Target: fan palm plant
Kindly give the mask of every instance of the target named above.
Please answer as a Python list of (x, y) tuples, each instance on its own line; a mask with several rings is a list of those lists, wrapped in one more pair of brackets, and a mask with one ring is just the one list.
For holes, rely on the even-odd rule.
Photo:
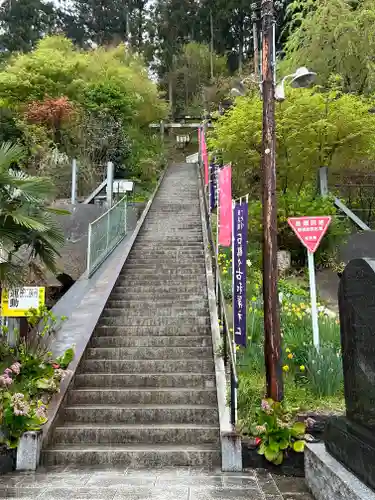
[(0, 146), (0, 286), (7, 286), (21, 282), (25, 271), (29, 264), (34, 264), (38, 263), (54, 272), (56, 264), (56, 258), (59, 254), (58, 249), (64, 242), (64, 236), (53, 215), (61, 212), (47, 207), (48, 202), (54, 197), (54, 186), (48, 178), (42, 177), (30, 176), (16, 167), (25, 155), (24, 149), (18, 145), (5, 143)]

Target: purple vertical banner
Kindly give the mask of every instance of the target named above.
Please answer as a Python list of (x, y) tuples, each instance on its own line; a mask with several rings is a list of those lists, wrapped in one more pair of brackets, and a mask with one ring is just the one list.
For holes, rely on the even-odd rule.
[(246, 327), (246, 271), (247, 249), (248, 219), (248, 202), (243, 202), (234, 206), (233, 211), (233, 247), (232, 251), (233, 269), (233, 312), (234, 328), (235, 344), (246, 347), (247, 336)]
[(211, 213), (216, 207), (217, 203), (217, 167), (215, 163), (210, 163), (210, 209)]

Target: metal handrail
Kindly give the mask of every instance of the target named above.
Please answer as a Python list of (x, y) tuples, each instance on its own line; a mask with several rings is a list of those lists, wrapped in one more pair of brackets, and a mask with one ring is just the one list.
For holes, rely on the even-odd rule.
[(106, 259), (127, 234), (127, 197), (126, 195), (106, 212), (89, 224), (87, 258), (87, 274), (90, 278), (98, 268)]
[[(218, 316), (222, 323), (222, 336), (224, 351), (224, 364), (227, 369), (229, 366), (230, 378), (230, 397), (231, 423), (233, 427), (236, 425), (237, 415), (237, 400), (238, 378), (236, 366), (236, 359), (228, 321), (226, 306), (219, 269), (218, 260), (215, 250), (216, 246), (214, 240), (207, 199), (204, 193), (203, 197), (204, 209), (212, 263), (212, 267), (214, 274), (214, 279), (218, 286), (215, 289), (216, 300), (218, 308)], [(202, 187), (202, 193), (206, 192), (203, 179), (204, 179), (200, 165), (200, 179)]]

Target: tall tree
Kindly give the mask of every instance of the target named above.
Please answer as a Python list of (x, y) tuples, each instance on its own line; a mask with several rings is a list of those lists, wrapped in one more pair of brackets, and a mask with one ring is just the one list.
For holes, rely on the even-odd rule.
[(320, 83), (326, 87), (332, 74), (339, 74), (342, 78), (344, 90), (349, 92), (366, 93), (372, 92), (375, 75), (373, 61), (375, 46), (375, 8), (373, 0), (364, 0), (360, 2), (354, 2), (350, 0), (310, 0), (306, 5), (307, 9), (301, 11), (301, 6), (299, 2), (293, 2), (290, 8), (295, 28), (286, 45), (287, 64), (292, 68), (302, 65), (309, 66), (317, 72)]
[(0, 39), (0, 51), (8, 53), (17, 51), (24, 52), (30, 51), (42, 37), (55, 31), (59, 25), (59, 11), (54, 5), (52, 1), (32, 0), (5, 0), (0, 7), (0, 28), (1, 32)]

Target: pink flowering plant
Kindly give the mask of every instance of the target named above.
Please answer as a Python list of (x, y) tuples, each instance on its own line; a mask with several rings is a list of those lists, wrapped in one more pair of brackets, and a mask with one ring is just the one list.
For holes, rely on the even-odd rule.
[(0, 442), (4, 443), (10, 448), (17, 447), (19, 439), (24, 432), (32, 430), (38, 431), (47, 420), (48, 403), (54, 393), (58, 392), (62, 381), (68, 372), (67, 368), (74, 357), (74, 348), (68, 348), (61, 357), (55, 358), (49, 350), (49, 343), (57, 327), (57, 321), (51, 312), (44, 308), (38, 311), (32, 309), (28, 318), (30, 329), (26, 339), (21, 339), (16, 347), (12, 348), (7, 345), (5, 328), (0, 336)]
[(303, 452), (305, 443), (304, 439), (305, 429), (305, 424), (300, 422), (291, 422), (287, 420), (282, 404), (271, 399), (262, 399), (261, 406), (256, 412), (257, 420), (252, 426), (251, 431), (257, 440), (259, 454), (264, 456), (268, 461), (278, 465), (282, 463), (287, 452), (293, 450), (296, 452)]

